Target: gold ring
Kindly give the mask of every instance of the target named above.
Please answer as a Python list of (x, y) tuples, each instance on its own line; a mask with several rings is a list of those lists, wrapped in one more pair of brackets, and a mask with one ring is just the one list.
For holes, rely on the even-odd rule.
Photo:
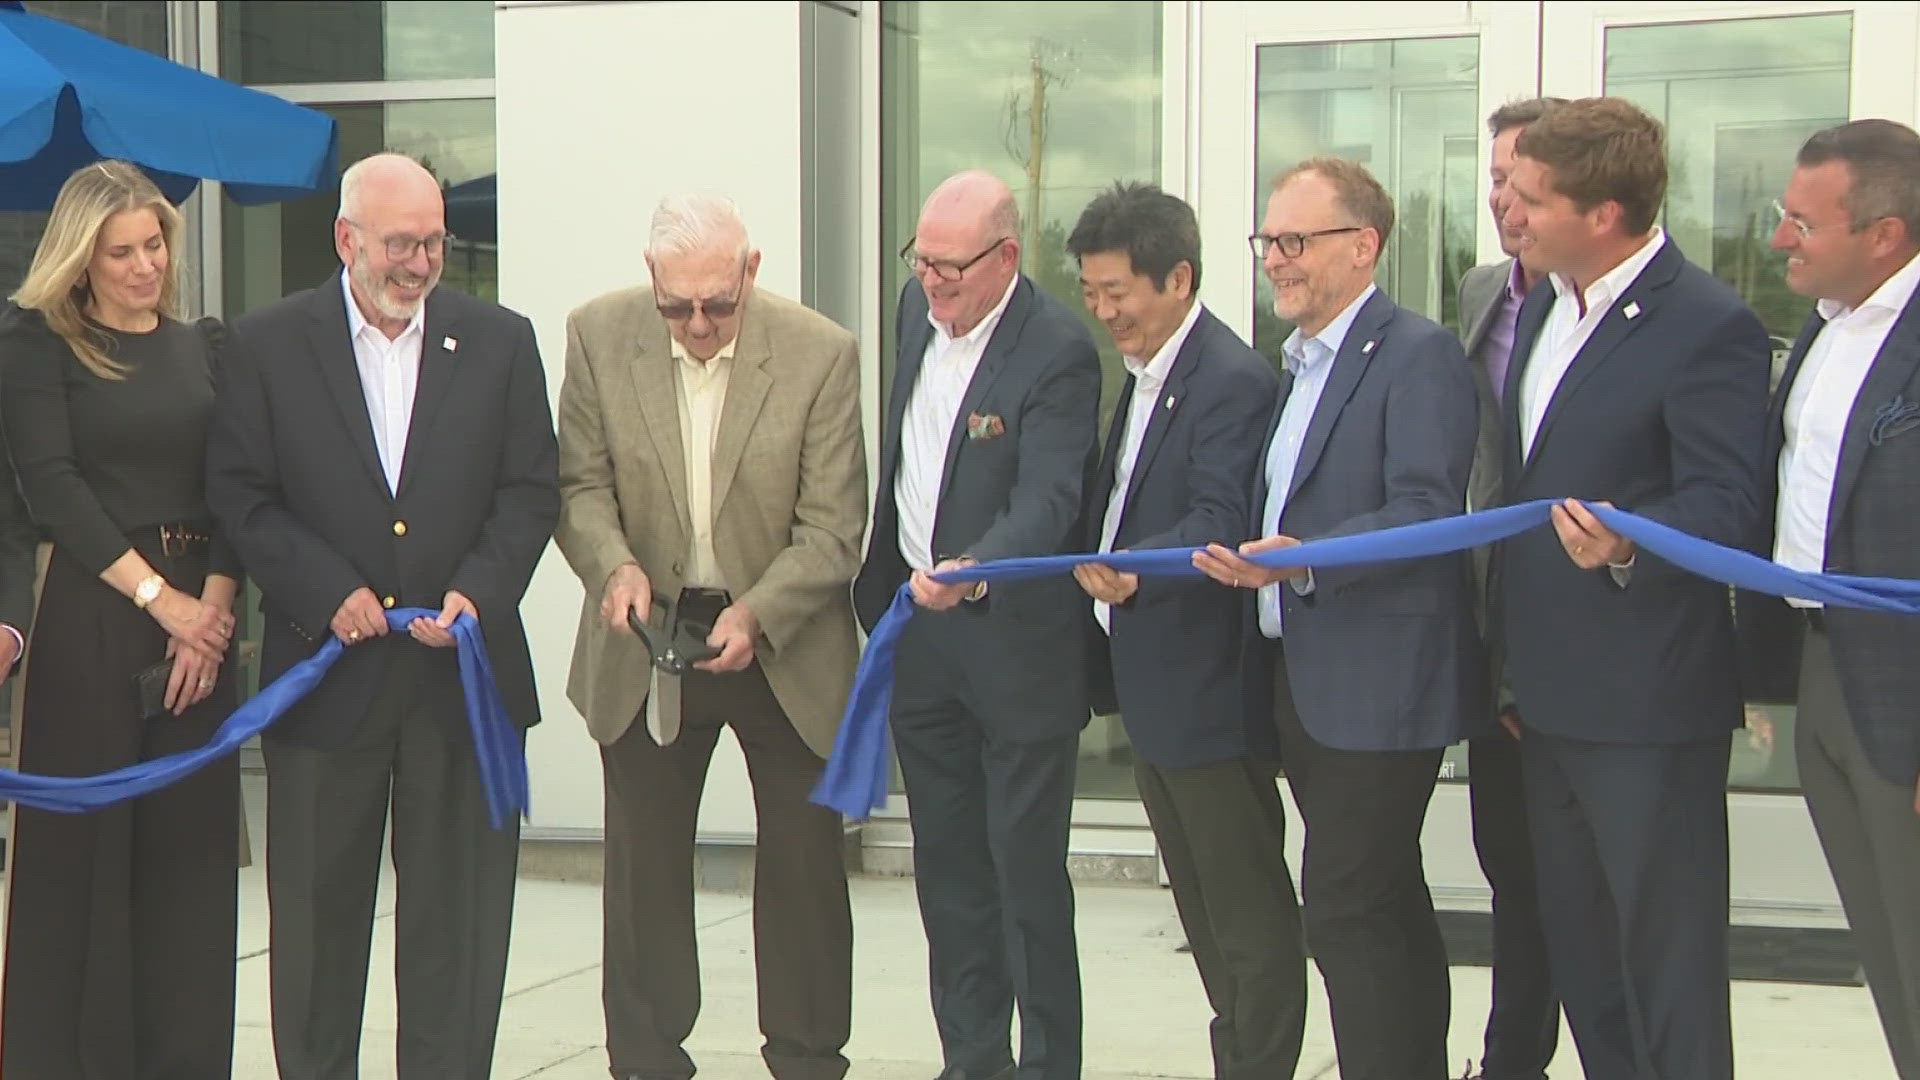
[(209, 679), (202, 679), (199, 683), (199, 688), (203, 690), (210, 689), (213, 685), (213, 680)]
[(349, 631), (348, 640), (351, 641), (357, 641), (361, 637), (360, 633), (357, 629)]

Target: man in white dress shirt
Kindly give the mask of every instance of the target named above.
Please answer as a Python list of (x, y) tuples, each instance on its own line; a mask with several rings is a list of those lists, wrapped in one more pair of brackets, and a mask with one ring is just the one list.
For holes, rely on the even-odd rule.
[[(1075, 569), (1087, 595), (1090, 687), (1096, 712), (1120, 714), (1131, 740), (1136, 780), (1172, 885), (1174, 898), (1214, 1015), (1209, 1026), (1216, 1080), (1261, 1080), (1292, 1075), (1299, 1057), (1306, 1006), (1303, 947), (1297, 905), (1284, 851), (1284, 812), (1276, 785), (1273, 740), (1252, 737), (1247, 724), (1239, 597), (1202, 579), (1146, 578), (1090, 562)], [(1111, 334), (1128, 372), (1085, 509), (1088, 549), (1107, 551), (1239, 542), (1250, 531), (1249, 481), (1259, 467), (1264, 428), (1277, 400), (1280, 382), (1271, 364), (1204, 308), (1195, 295), (1201, 272), (1199, 228), (1191, 207), (1151, 184), (1120, 183), (1086, 206), (1066, 244), (1079, 263), (1084, 302)]]
[[(1777, 483), (1771, 555), (1788, 568), (1913, 579), (1920, 575), (1920, 403), (1920, 135), (1890, 120), (1857, 120), (1817, 133), (1804, 145), (1783, 196), (1773, 246), (1786, 253), (1788, 286), (1817, 303), (1790, 356), (1769, 417), (1766, 479)], [(1802, 630), (1795, 740), (1801, 784), (1845, 908), (1898, 1075), (1920, 1078), (1920, 775), (1920, 620), (1792, 600)]]
[(916, 882), (929, 948), (933, 1005), (945, 1063), (941, 1080), (1010, 1080), (1016, 1074), (1009, 1024), (1020, 1009), (1020, 1080), (1076, 1080), (1081, 1063), (1081, 1008), (1071, 889), (1065, 863), (1078, 734), (1089, 718), (1083, 669), (1085, 597), (1066, 576), (992, 586), (938, 583), (929, 574), (963, 562), (1078, 550), (1083, 486), (1093, 460), (1101, 371), (1090, 337), (1079, 318), (1019, 273), (1019, 212), (1007, 185), (985, 173), (961, 173), (935, 188), (902, 255), (915, 274), (900, 298), (895, 369), (883, 434), (872, 534), (853, 597), (859, 617), (870, 629), (905, 582), (919, 607), (898, 643), (890, 720), (911, 812)]

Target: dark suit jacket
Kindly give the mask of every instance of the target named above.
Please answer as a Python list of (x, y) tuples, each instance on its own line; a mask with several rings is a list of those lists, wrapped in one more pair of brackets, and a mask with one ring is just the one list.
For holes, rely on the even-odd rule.
[[(1200, 546), (1212, 542), (1234, 545), (1248, 537), (1247, 476), (1257, 472), (1264, 446), (1261, 436), (1280, 385), (1272, 365), (1204, 309), (1178, 352), (1143, 434), (1112, 548), (1118, 550)], [(1095, 711), (1121, 713), (1135, 752), (1150, 764), (1170, 768), (1197, 766), (1246, 756), (1248, 749), (1241, 664), (1241, 597), (1205, 579), (1143, 577), (1135, 596), (1112, 610), (1110, 639), (1094, 619), (1090, 600), (1082, 599), (1090, 649), (1090, 680)], [(1135, 383), (1131, 376), (1121, 390), (1098, 473), (1087, 500), (1085, 550), (1098, 551)]]
[[(38, 534), (20, 492), (16, 474), (9, 456), (0, 450), (0, 622), (15, 627), (25, 638), (29, 636), (35, 607), (36, 557)], [(0, 437), (0, 446), (4, 446), (4, 437)]]
[[(1641, 274), (1616, 299), (1559, 382), (1528, 459), (1521, 463), (1520, 389), (1532, 348), (1557, 297), (1550, 281), (1540, 282), (1522, 306), (1504, 398), (1504, 488), (1508, 503), (1548, 497), (1604, 501), (1708, 540), (1739, 547), (1751, 543), (1758, 520), (1757, 468), (1769, 370), (1769, 344), (1759, 320), (1731, 288), (1688, 261), (1669, 237)], [(1743, 723), (1727, 588), (1640, 552), (1624, 589), (1607, 570), (1582, 571), (1571, 562), (1552, 528), (1542, 526), (1503, 543), (1495, 558), (1509, 682), (1523, 723), (1553, 735), (1614, 744), (1678, 744), (1712, 739)]]
[[(933, 536), (934, 556), (988, 559), (1072, 552), (1080, 545), (1082, 495), (1094, 462), (1101, 374), (1097, 354), (1082, 321), (1022, 276), (966, 390), (949, 441)], [(942, 653), (978, 669), (976, 712), (1008, 740), (1037, 741), (1072, 733), (1088, 722), (1081, 615), (1085, 594), (1065, 575), (992, 586), (988, 597), (944, 613), (918, 613), (947, 644)], [(878, 487), (866, 557), (854, 585), (855, 612), (870, 631), (910, 572), (899, 551), (895, 480), (900, 463), (902, 423), (932, 331), (925, 294), (916, 281), (904, 288), (897, 313), (898, 357), (882, 436)], [(970, 437), (968, 416), (1000, 417), (1005, 432), (991, 438)]]
[[(364, 585), (396, 607), (440, 608), (447, 590), (461, 591), (476, 606), (500, 692), (511, 717), (524, 727), (538, 721), (533, 673), (518, 606), (558, 515), (556, 448), (542, 366), (531, 325), (522, 316), (442, 286), (427, 298), (418, 388), (397, 495), (390, 493), (380, 464), (349, 336), (343, 291), (338, 277), (236, 320), (221, 378), (209, 450), (208, 501), (245, 567), (261, 589), (263, 622), (262, 682), (275, 678), (325, 640), (333, 613), (350, 593)], [(325, 680), (278, 724), (269, 736), (323, 749), (347, 743), (371, 703), (393, 648), (420, 648), (403, 634), (350, 648)], [(436, 651), (433, 688), (422, 698), (464, 725), (454, 650)]]
[[(1825, 569), (1830, 572), (1920, 580), (1920, 294), (1915, 295), (1894, 323), (1849, 412), (1829, 508)], [(1829, 605), (1825, 615), (1847, 711), (1874, 767), (1890, 781), (1912, 787), (1920, 772), (1920, 619)], [(1761, 671), (1797, 674), (1800, 622), (1781, 600), (1741, 594), (1742, 633), (1773, 644), (1753, 654)], [(1758, 475), (1768, 508), (1775, 506), (1778, 462), (1785, 438), (1783, 419), (1786, 401), (1808, 350), (1824, 321), (1815, 313), (1801, 331), (1767, 415), (1766, 452)], [(1767, 515), (1763, 553), (1771, 555), (1774, 516)]]
[[(1303, 596), (1290, 584), (1281, 585), (1286, 668), (1296, 708), (1307, 733), (1324, 746), (1348, 750), (1435, 749), (1491, 729), (1482, 653), (1473, 620), (1471, 564), (1466, 551), (1447, 556), (1315, 571), (1315, 590)], [(1356, 313), (1304, 436), (1279, 532), (1304, 540), (1354, 534), (1456, 515), (1463, 510), (1477, 427), (1476, 391), (1459, 343), (1452, 333), (1376, 292)], [(1271, 716), (1271, 651), (1259, 630), (1256, 601), (1244, 602), (1251, 711), (1256, 718)], [(1251, 487), (1252, 528), (1261, 531), (1268, 481), (1259, 467)], [(1280, 420), (1276, 408), (1262, 452)]]

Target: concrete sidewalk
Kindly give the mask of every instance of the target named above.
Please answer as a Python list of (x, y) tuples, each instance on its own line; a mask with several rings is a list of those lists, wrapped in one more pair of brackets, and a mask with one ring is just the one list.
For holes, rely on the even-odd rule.
[[(1189, 957), (1175, 952), (1181, 936), (1168, 892), (1148, 886), (1088, 885), (1078, 889), (1081, 957), (1086, 996), (1086, 1080), (1150, 1077), (1209, 1078), (1204, 997)], [(493, 1076), (499, 1080), (606, 1080), (600, 995), (600, 894), (597, 886), (522, 879), (518, 896), (511, 963)], [(856, 933), (856, 988), (851, 1079), (931, 1080), (941, 1064), (927, 1001), (924, 946), (911, 881), (861, 877), (852, 884)], [(1817, 1076), (1888, 1080), (1894, 1075), (1865, 989), (1737, 982), (1732, 1000), (1741, 1080), (1779, 1080)], [(707, 1080), (762, 1080), (754, 997), (750, 904), (745, 896), (710, 893), (700, 896), (698, 920), (706, 999), (688, 1047)], [(236, 1078), (272, 1078), (264, 872), (259, 864), (243, 872)], [(370, 1080), (393, 1078), (392, 877), (383, 878), (369, 992), (361, 1075)], [(1455, 968), (1451, 1053), (1460, 1062), (1478, 1055), (1489, 985), (1486, 968)], [(1299, 1078), (1336, 1078), (1330, 1030), (1317, 974), (1309, 972), (1315, 998)], [(1581, 1076), (1570, 1039), (1564, 1037), (1553, 1080)]]

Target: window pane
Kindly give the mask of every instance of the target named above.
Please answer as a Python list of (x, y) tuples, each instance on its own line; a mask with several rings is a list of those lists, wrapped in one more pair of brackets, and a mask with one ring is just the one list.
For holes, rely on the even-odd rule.
[[(1302, 159), (1318, 156), (1346, 157), (1366, 165), (1394, 198), (1397, 220), (1375, 279), (1400, 304), (1457, 329), (1457, 288), (1460, 275), (1473, 264), (1475, 254), (1479, 48), (1476, 36), (1270, 45), (1258, 48), (1256, 84), (1256, 204), (1250, 211), (1254, 228), (1264, 215), (1267, 187), (1274, 176)], [(1273, 313), (1271, 290), (1263, 275), (1255, 274), (1255, 345), (1273, 356), (1290, 328)]]
[[(1667, 124), (1670, 178), (1662, 224), (1684, 253), (1735, 287), (1760, 316), (1772, 337), (1775, 378), (1811, 304), (1786, 288), (1783, 260), (1768, 248), (1776, 221), (1770, 203), (1783, 191), (1799, 147), (1812, 132), (1848, 119), (1852, 15), (1843, 13), (1615, 28), (1605, 34), (1605, 92), (1633, 100)], [(1747, 705), (1746, 730), (1735, 736), (1729, 783), (1735, 787), (1795, 791), (1799, 779), (1793, 751), (1793, 704), (1752, 702)]]
[(492, 77), (493, 73), (493, 5), (485, 0), (415, 0), (376, 2), (365, 0), (278, 0), (272, 3), (226, 1), (219, 6), (221, 73), (229, 79), (248, 84), (271, 84)]
[[(894, 254), (912, 237), (921, 203), (939, 180), (964, 169), (983, 168), (1009, 181), (1020, 199), (1025, 225), (1023, 268), (1043, 290), (1086, 318), (1104, 362), (1103, 417), (1108, 415), (1124, 374), (1108, 333), (1083, 312), (1076, 265), (1065, 249), (1065, 239), (1086, 203), (1101, 189), (1119, 180), (1160, 180), (1161, 4), (962, 2), (928, 0), (884, 4), (882, 47), (882, 223), (883, 309), (890, 313), (908, 274)], [(1118, 717), (1096, 717), (1083, 735), (1078, 794), (1085, 797), (1135, 798), (1130, 747)], [(882, 393), (888, 392), (893, 365), (892, 321), (883, 317)]]

